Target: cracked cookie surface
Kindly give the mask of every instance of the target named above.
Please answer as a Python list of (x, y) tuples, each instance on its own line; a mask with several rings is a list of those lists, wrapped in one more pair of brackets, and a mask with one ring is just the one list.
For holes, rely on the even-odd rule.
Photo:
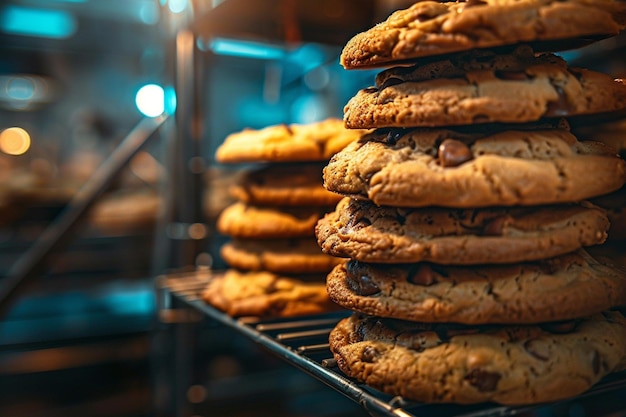
[(491, 401), (508, 405), (531, 404), (568, 398), (584, 392), (609, 373), (623, 370), (626, 366), (626, 320), (620, 312), (610, 311), (575, 321), (527, 326), (492, 326), (430, 325), (354, 315), (339, 322), (329, 336), (330, 348), (339, 367), (348, 376), (389, 394), (415, 401), (464, 404)]
[(242, 272), (232, 269), (228, 269), (223, 274), (214, 276), (207, 285), (202, 294), (203, 300), (218, 309), (234, 317), (247, 316), (276, 317), (284, 317), (311, 314), (317, 314), (338, 309), (337, 305), (330, 301), (326, 292), (323, 278), (305, 280), (294, 277), (271, 273), (266, 271), (252, 272)]
[(598, 142), (580, 141), (565, 129), (508, 130), (491, 132), (475, 130), (471, 131), (443, 129), (380, 129), (351, 144), (332, 158), (323, 171), (324, 185), (328, 190), (347, 196), (370, 199), (378, 205), (417, 207), (436, 205), (450, 207), (472, 207), (549, 204), (578, 201), (612, 192), (620, 188), (626, 180), (626, 163), (609, 147)]
[(327, 214), (317, 223), (315, 231), (318, 242), (323, 252), (335, 256), (354, 259), (365, 262), (398, 263), (428, 261), (442, 264), (463, 265), (494, 263), (498, 264), (533, 260), (560, 255), (587, 246), (604, 243), (609, 225), (605, 211), (586, 202), (561, 205), (518, 207), (494, 207), (478, 209), (446, 209), (438, 207), (414, 208), (379, 207), (366, 200), (361, 201), (345, 198), (337, 206), (335, 211)]
[(322, 121), (308, 124), (286, 124), (270, 126), (260, 129), (247, 128), (241, 131), (230, 134), (218, 148), (215, 156), (217, 161), (222, 163), (271, 162), (327, 161), (332, 155), (360, 136), (361, 131), (346, 129), (341, 119), (330, 118)]
[(344, 120), (347, 128), (364, 129), (386, 127), (431, 127), (465, 125), (500, 122), (505, 123), (517, 123), (532, 122), (546, 118), (578, 116), (619, 111), (626, 108), (626, 85), (622, 79), (614, 79), (609, 75), (585, 69), (568, 67), (565, 61), (551, 54), (535, 55), (530, 48), (520, 47), (507, 56), (486, 52), (469, 53), (460, 57), (432, 63), (424, 66), (391, 68), (377, 75), (377, 86), (359, 90), (344, 107)]
[(341, 259), (325, 254), (321, 250), (312, 236), (308, 238), (263, 240), (235, 239), (222, 245), (220, 252), (221, 256), (227, 264), (234, 268), (242, 270), (260, 271), (264, 270), (269, 272), (293, 274), (298, 273), (328, 273), (338, 264), (343, 261)]
[[(565, 40), (584, 38), (590, 42), (594, 39), (616, 35), (624, 28), (626, 17), (626, 4), (615, 0), (571, 0), (567, 1), (547, 0), (471, 0), (455, 2), (420, 1), (408, 8), (394, 12), (383, 22), (355, 36), (347, 42), (341, 54), (340, 63), (347, 69), (387, 66), (394, 63), (423, 57), (480, 48), (488, 48), (525, 42)], [(570, 49), (581, 44), (567, 42), (549, 42), (547, 50)]]
[(370, 315), (422, 322), (442, 323), (447, 322), (471, 324), (502, 323), (515, 324), (534, 323), (572, 319), (597, 313), (626, 303), (626, 269), (599, 261), (584, 251), (577, 251), (553, 258), (519, 264), (464, 266), (437, 265), (426, 262), (396, 265), (369, 264), (351, 260), (336, 267), (327, 277), (327, 289), (331, 300), (345, 308)]

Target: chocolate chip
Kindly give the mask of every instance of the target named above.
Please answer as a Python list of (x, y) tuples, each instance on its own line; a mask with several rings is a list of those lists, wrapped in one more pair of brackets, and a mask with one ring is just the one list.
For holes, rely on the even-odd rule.
[(385, 142), (390, 145), (395, 145), (405, 133), (405, 131), (404, 130), (396, 129), (392, 129), (388, 131), (388, 132), (385, 139)]
[(408, 282), (416, 285), (429, 286), (437, 282), (435, 277), (434, 272), (430, 265), (426, 263), (422, 263), (418, 264), (409, 271)]
[(553, 86), (558, 94), (558, 100), (551, 102), (549, 102), (544, 116), (551, 117), (556, 117), (567, 116), (571, 114), (574, 110), (570, 104), (567, 98), (563, 89), (559, 86)]
[(546, 331), (559, 334), (563, 334), (572, 332), (576, 327), (579, 321), (573, 320), (568, 321), (554, 322), (541, 324), (541, 328)]
[(492, 372), (488, 372), (480, 369), (472, 369), (465, 377), (464, 379), (469, 382), (472, 386), (476, 387), (480, 392), (488, 392), (495, 391), (501, 375), (497, 373)]
[(358, 341), (362, 341), (366, 339), (366, 336), (368, 332), (368, 327), (366, 322), (361, 321), (358, 326), (356, 332), (358, 339)]
[(380, 90), (376, 87), (368, 87), (363, 90), (366, 93), (374, 93), (379, 91)]
[(382, 90), (388, 87), (402, 83), (403, 81), (402, 79), (395, 77), (390, 77), (386, 79), (379, 88), (379, 90)]
[(503, 216), (498, 216), (489, 220), (483, 227), (482, 234), (484, 236), (502, 236), (504, 228), (511, 223), (513, 219), (510, 215), (501, 215)]
[(380, 352), (375, 348), (371, 346), (366, 346), (363, 351), (362, 354), (362, 361), (370, 363), (372, 363), (376, 361), (379, 356), (380, 358)]
[(380, 293), (380, 289), (372, 279), (372, 278), (366, 275), (362, 274), (355, 262), (348, 262), (347, 269), (346, 267), (347, 273), (346, 282), (351, 291), (358, 295), (365, 296), (371, 296)]
[(471, 151), (467, 145), (460, 141), (453, 139), (446, 139), (439, 145), (438, 152), (439, 161), (442, 167), (456, 167), (474, 158)]
[(583, 72), (578, 68), (569, 68), (569, 72), (576, 77), (579, 81), (583, 79)]
[(369, 219), (365, 218), (359, 218), (355, 216), (353, 216), (345, 226), (343, 229), (344, 233), (345, 231), (349, 231), (351, 232), (360, 230), (366, 227), (371, 225), (371, 221)]
[(498, 78), (502, 80), (519, 81), (524, 81), (529, 79), (528, 75), (525, 72), (521, 71), (495, 71), (494, 75)]
[(549, 359), (549, 355), (547, 351), (543, 348), (545, 344), (539, 339), (529, 339), (523, 345), (525, 350), (534, 357), (542, 361), (546, 361)]
[(415, 20), (419, 22), (423, 22), (431, 19), (435, 16), (432, 16), (428, 13), (421, 13), (416, 16), (415, 15)]

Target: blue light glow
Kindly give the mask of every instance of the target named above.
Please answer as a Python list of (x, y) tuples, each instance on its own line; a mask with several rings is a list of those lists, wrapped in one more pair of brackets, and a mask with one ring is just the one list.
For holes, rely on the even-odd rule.
[(7, 6), (0, 10), (0, 30), (6, 33), (18, 35), (46, 37), (48, 38), (61, 39), (68, 38), (76, 32), (77, 28), (77, 22), (73, 15), (66, 11), (58, 10), (40, 9), (15, 6)]
[(169, 0), (168, 5), (169, 10), (173, 13), (180, 13), (184, 11), (187, 7), (188, 3), (187, 0)]
[(177, 99), (174, 87), (169, 86), (165, 88), (164, 95), (164, 101), (165, 109), (164, 111), (168, 114), (174, 114), (176, 110), (177, 104)]
[(135, 101), (137, 107), (141, 113), (148, 117), (156, 117), (162, 114), (165, 110), (165, 93), (163, 87), (155, 84), (147, 84), (140, 88), (136, 94)]
[(209, 48), (211, 50), (218, 55), (225, 55), (252, 58), (274, 60), (284, 58), (285, 52), (282, 48), (274, 46), (256, 42), (226, 39), (224, 38), (216, 38), (211, 40)]
[(159, 19), (159, 10), (156, 4), (149, 2), (143, 2), (139, 7), (139, 17), (142, 22), (146, 24), (154, 24), (158, 23)]
[(33, 98), (35, 90), (35, 85), (32, 79), (28, 77), (12, 77), (7, 83), (6, 92), (8, 97), (14, 100), (23, 100), (25, 101)]

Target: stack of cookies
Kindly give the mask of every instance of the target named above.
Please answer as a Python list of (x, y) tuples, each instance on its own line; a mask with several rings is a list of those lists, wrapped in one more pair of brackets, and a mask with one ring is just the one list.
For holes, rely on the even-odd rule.
[(335, 206), (340, 196), (324, 189), (321, 176), (322, 168), (332, 155), (360, 136), (361, 130), (346, 130), (341, 119), (328, 119), (317, 123), (270, 126), (260, 130), (248, 129), (229, 135), (216, 152), (216, 161), (227, 164), (246, 164), (240, 182), (230, 187), (234, 202), (223, 210), (217, 219), (217, 230), (230, 239), (220, 249), (221, 258), (230, 266), (224, 273), (211, 280), (202, 296), (207, 302), (233, 316), (290, 316), (325, 312), (336, 307), (329, 299), (325, 289), (325, 275), (340, 262), (337, 258), (322, 253), (315, 240), (314, 228), (318, 220)]
[(340, 369), (350, 377), (392, 395), (425, 402), (531, 404), (579, 395), (609, 373), (626, 369), (626, 318), (617, 308), (626, 304), (626, 270), (594, 259), (584, 248), (604, 244), (610, 224), (605, 211), (587, 200), (619, 190), (626, 180), (626, 165), (614, 149), (598, 141), (581, 141), (570, 132), (568, 118), (613, 113), (626, 109), (626, 84), (604, 74), (570, 66), (552, 51), (579, 46), (620, 32), (626, 23), (626, 3), (618, 1), (554, 0), (471, 0), (452, 2), (422, 1), (392, 14), (387, 20), (349, 40), (340, 59), (346, 69), (385, 67), (376, 77), (376, 86), (359, 91), (344, 107), (344, 120), (347, 128), (374, 129), (331, 158), (323, 172), (324, 187), (345, 197), (316, 225), (316, 237), (324, 253), (350, 260), (335, 267), (326, 279), (329, 296), (336, 303), (356, 313), (337, 324), (330, 336), (330, 347)]

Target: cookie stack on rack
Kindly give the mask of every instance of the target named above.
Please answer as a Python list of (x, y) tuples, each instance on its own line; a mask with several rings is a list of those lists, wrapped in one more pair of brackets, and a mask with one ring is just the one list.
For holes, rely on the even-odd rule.
[(222, 211), (217, 220), (217, 230), (231, 239), (220, 248), (221, 257), (230, 266), (227, 271), (211, 280), (202, 295), (207, 302), (233, 316), (291, 316), (324, 312), (337, 307), (328, 300), (324, 282), (325, 275), (340, 261), (336, 258), (322, 253), (315, 240), (314, 229), (316, 222), (338, 202), (339, 196), (324, 189), (320, 171), (332, 155), (360, 136), (361, 130), (346, 130), (341, 119), (328, 119), (317, 123), (270, 126), (260, 130), (248, 129), (229, 135), (218, 149), (216, 155), (217, 162), (232, 164), (248, 164), (240, 182), (230, 189), (235, 201)]
[(609, 373), (626, 369), (626, 319), (616, 308), (626, 304), (626, 270), (593, 259), (583, 248), (604, 243), (609, 225), (606, 212), (587, 200), (616, 191), (626, 182), (626, 165), (614, 149), (596, 141), (580, 141), (571, 133), (567, 118), (611, 113), (626, 110), (626, 84), (607, 75), (580, 68), (572, 68), (552, 51), (579, 46), (615, 34), (625, 27), (626, 3), (617, 1), (486, 0), (459, 2), (422, 1), (392, 14), (387, 20), (349, 40), (340, 59), (346, 69), (385, 67), (376, 77), (376, 86), (361, 90), (345, 105), (344, 120), (348, 128), (375, 129), (334, 156), (324, 169), (324, 186), (345, 197), (316, 225), (316, 236), (323, 253), (351, 259), (335, 267), (326, 279), (330, 299), (356, 313), (338, 323), (330, 335), (330, 346), (339, 368), (349, 376), (392, 395), (426, 402), (530, 404), (579, 395)]

